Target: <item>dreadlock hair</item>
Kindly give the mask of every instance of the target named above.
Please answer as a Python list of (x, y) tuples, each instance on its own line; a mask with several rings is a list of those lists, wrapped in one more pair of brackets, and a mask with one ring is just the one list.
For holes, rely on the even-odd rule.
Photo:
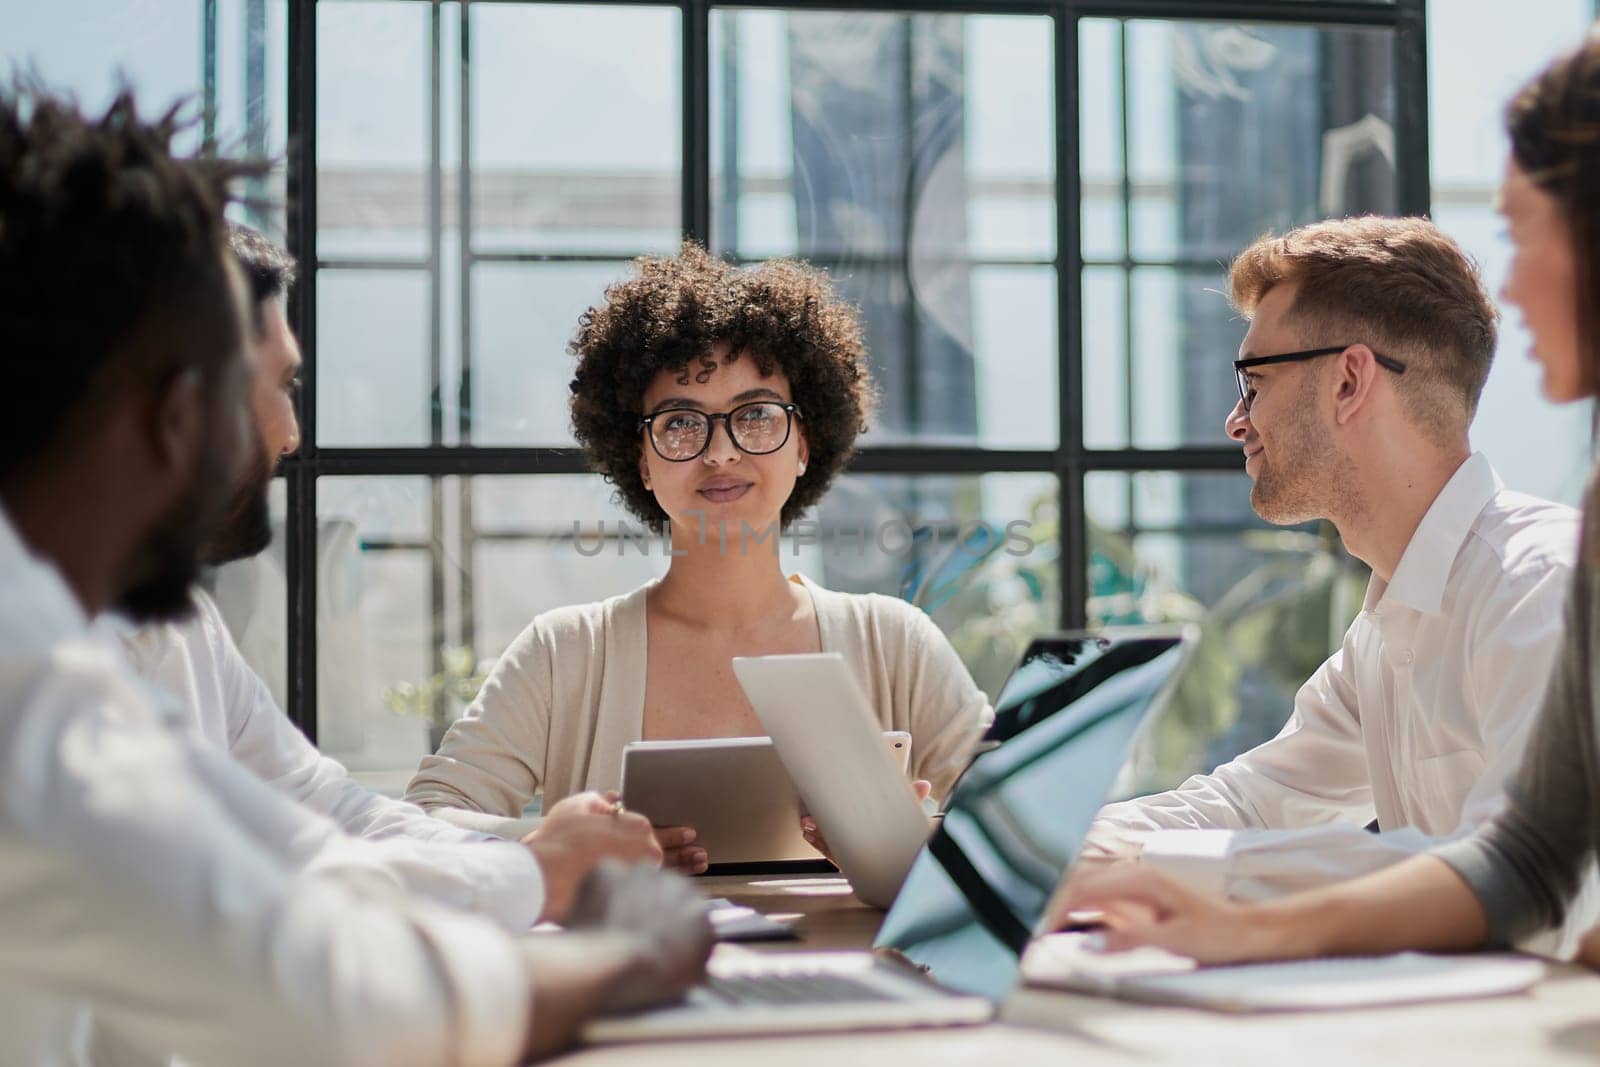
[(189, 124), (180, 117), (181, 103), (150, 122), (140, 117), (131, 93), (123, 88), (100, 117), (85, 117), (71, 98), (51, 94), (35, 81), (20, 78), (0, 91), (0, 336), (6, 344), (0, 359), (11, 392), (24, 398), (0, 422), (0, 479), (40, 460), (92, 422), (96, 407), (126, 388), (194, 368), (210, 374), (242, 341), (231, 289), (223, 213), (232, 179), (263, 172), (261, 164), (174, 155), (172, 141)]

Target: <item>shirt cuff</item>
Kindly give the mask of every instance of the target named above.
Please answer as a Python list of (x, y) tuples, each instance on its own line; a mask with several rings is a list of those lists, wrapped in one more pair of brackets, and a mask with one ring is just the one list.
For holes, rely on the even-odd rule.
[(478, 861), (475, 876), (478, 908), (514, 933), (524, 932), (537, 923), (544, 909), (545, 891), (542, 870), (530, 851), (522, 844), (491, 838), (482, 843), (464, 846), (467, 857)]
[(1145, 838), (1139, 857), (1140, 862), (1195, 889), (1217, 896), (1224, 896), (1232, 841), (1236, 831), (1220, 829), (1173, 829), (1154, 831)]

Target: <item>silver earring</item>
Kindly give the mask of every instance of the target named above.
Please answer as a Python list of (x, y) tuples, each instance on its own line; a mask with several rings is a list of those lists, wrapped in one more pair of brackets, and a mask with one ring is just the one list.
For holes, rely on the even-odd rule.
[(797, 475), (802, 476), (805, 474), (808, 465), (803, 461), (798, 464)]

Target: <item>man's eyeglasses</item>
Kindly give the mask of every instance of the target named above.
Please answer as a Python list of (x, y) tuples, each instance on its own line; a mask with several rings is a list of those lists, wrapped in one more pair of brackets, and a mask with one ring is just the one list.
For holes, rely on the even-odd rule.
[[(1233, 361), (1240, 398), (1244, 411), (1249, 412), (1255, 397), (1255, 390), (1249, 383), (1246, 371), (1255, 367), (1305, 361), (1320, 357), (1344, 352), (1351, 345), (1341, 345), (1287, 353), (1238, 359)], [(1403, 374), (1406, 368), (1404, 363), (1373, 351), (1373, 356), (1378, 365), (1397, 374)]]
[(697, 458), (709, 447), (713, 424), (717, 420), (723, 420), (730, 439), (739, 450), (752, 455), (768, 454), (781, 449), (787, 441), (792, 429), (792, 419), (800, 414), (797, 405), (772, 401), (758, 401), (738, 406), (727, 413), (708, 413), (688, 408), (673, 408), (656, 412), (639, 420), (639, 426), (647, 431), (654, 450), (662, 459), (673, 462), (685, 462)]

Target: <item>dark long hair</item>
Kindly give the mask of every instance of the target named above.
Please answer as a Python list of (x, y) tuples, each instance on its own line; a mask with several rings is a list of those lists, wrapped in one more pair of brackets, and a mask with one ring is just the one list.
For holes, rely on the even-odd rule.
[[(1555, 60), (1515, 95), (1506, 108), (1505, 121), (1513, 161), (1535, 184), (1558, 201), (1572, 234), (1577, 276), (1577, 309), (1582, 381), (1591, 392), (1600, 392), (1600, 30), (1598, 26), (1578, 49)], [(1600, 411), (1597, 407), (1597, 424), (1600, 428)]]

